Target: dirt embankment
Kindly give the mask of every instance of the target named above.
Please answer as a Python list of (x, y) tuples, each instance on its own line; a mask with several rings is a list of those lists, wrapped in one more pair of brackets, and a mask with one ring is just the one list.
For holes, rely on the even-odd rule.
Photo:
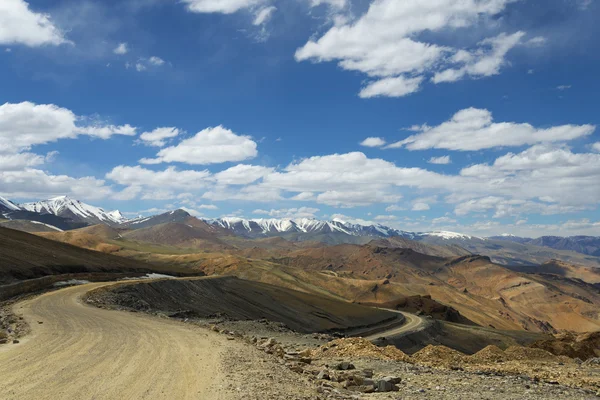
[(552, 335), (520, 331), (505, 331), (482, 327), (472, 326), (432, 320), (430, 318), (427, 328), (401, 337), (388, 337), (375, 341), (380, 346), (393, 345), (409, 354), (415, 353), (429, 345), (440, 345), (448, 347), (466, 354), (473, 354), (490, 345), (505, 349), (511, 346), (528, 346), (537, 341), (551, 339)]
[(209, 318), (220, 317), (232, 320), (257, 320), (264, 319), (283, 323), (294, 331), (305, 333), (320, 332), (337, 332), (349, 334), (356, 334), (366, 331), (371, 332), (379, 326), (386, 330), (392, 324), (402, 325), (403, 319), (400, 314), (340, 301), (327, 297), (290, 290), (267, 284), (239, 279), (234, 277), (215, 278), (167, 280), (117, 285), (91, 293), (88, 297), (88, 302), (98, 305), (123, 308), (137, 311), (156, 312), (183, 318)]
[[(132, 276), (149, 273), (159, 273), (180, 276), (197, 276), (202, 274), (197, 272), (193, 273), (184, 267), (158, 266), (140, 261), (129, 259), (81, 248), (47, 239), (27, 233), (0, 227), (0, 301), (9, 297), (9, 291), (13, 295), (24, 293), (18, 286), (5, 286), (17, 283), (27, 290), (33, 291), (43, 289), (39, 284), (45, 280), (24, 283), (24, 281), (44, 278), (52, 283), (56, 281), (53, 277), (57, 275), (78, 274), (98, 275), (111, 274), (117, 279), (124, 274)], [(83, 276), (76, 279), (88, 279)]]
[(478, 325), (462, 315), (454, 308), (440, 303), (435, 300), (429, 295), (422, 296), (420, 295), (402, 297), (392, 301), (380, 303), (369, 303), (361, 302), (360, 304), (377, 307), (397, 310), (420, 315), (426, 315), (438, 320), (458, 323), (470, 325)]

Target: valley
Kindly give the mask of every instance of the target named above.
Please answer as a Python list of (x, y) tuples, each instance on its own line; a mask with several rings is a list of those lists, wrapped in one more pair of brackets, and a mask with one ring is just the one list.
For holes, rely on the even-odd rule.
[[(0, 357), (43, 357), (39, 340), (46, 340), (47, 319), (53, 319), (50, 326), (90, 326), (94, 336), (69, 340), (55, 359), (62, 363), (89, 342), (92, 350), (103, 347), (102, 340), (110, 340), (113, 322), (132, 335), (138, 328), (128, 325), (148, 320), (149, 341), (162, 348), (161, 320), (176, 324), (178, 348), (187, 348), (192, 332), (212, 331), (209, 346), (218, 346), (218, 353), (199, 348), (196, 354), (203, 359), (202, 369), (218, 365), (233, 374), (229, 384), (215, 387), (213, 382), (226, 380), (222, 375), (210, 375), (193, 390), (230, 399), (242, 379), (248, 381), (248, 396), (265, 389), (255, 371), (239, 369), (226, 349), (234, 346), (253, 365), (266, 356), (264, 363), (278, 365), (278, 379), (291, 383), (299, 373), (306, 399), (316, 389), (330, 398), (344, 399), (356, 392), (368, 397), (355, 381), (370, 384), (373, 378), (341, 375), (338, 382), (324, 383), (322, 376), (332, 376), (330, 355), (319, 355), (335, 342), (349, 349), (333, 359), (354, 362), (383, 376), (395, 370), (381, 360), (407, 363), (402, 374), (422, 383), (423, 374), (444, 375), (448, 382), (466, 379), (479, 388), (476, 371), (483, 369), (508, 377), (519, 368), (540, 382), (557, 382), (567, 398), (585, 398), (600, 389), (600, 380), (595, 372), (575, 372), (574, 358), (593, 360), (600, 356), (600, 270), (593, 255), (548, 248), (498, 239), (487, 239), (445, 232), (423, 234), (395, 233), (381, 227), (363, 227), (337, 221), (199, 220), (181, 209), (155, 216), (124, 221), (117, 213), (87, 207), (84, 203), (58, 198), (55, 202), (67, 202), (68, 214), (50, 202), (27, 206), (26, 212), (40, 215), (35, 219), (6, 219), (0, 223), (0, 301), (9, 301), (0, 316), (2, 327), (10, 332), (0, 349)], [(201, 373), (189, 359), (189, 370), (176, 372), (169, 394), (188, 392), (179, 376)], [(554, 390), (541, 385), (531, 398), (542, 398)], [(61, 228), (39, 221), (44, 218), (62, 218)], [(97, 388), (74, 387), (70, 393), (97, 393)], [(27, 389), (29, 384), (12, 377), (9, 386)], [(519, 391), (525, 383), (511, 380), (507, 390)], [(19, 206), (4, 201), (7, 218)], [(488, 361), (491, 356), (507, 360), (505, 364), (492, 366)], [(105, 327), (92, 326), (87, 318), (101, 318)], [(116, 375), (104, 374), (115, 388), (120, 378)], [(412, 385), (391, 385), (397, 390), (415, 390)], [(22, 368), (49, 368), (42, 362)], [(543, 368), (537, 372), (533, 365), (543, 359)], [(493, 249), (494, 253), (476, 253), (479, 248)], [(113, 356), (108, 353), (95, 354), (102, 360)], [(45, 306), (43, 316), (34, 307)], [(114, 372), (126, 367), (115, 363)], [(498, 250), (496, 242), (509, 243)], [(46, 384), (33, 381), (31, 388)], [(132, 394), (142, 388), (130, 387)], [(150, 380), (153, 372), (143, 373)], [(14, 399), (21, 392), (13, 389)], [(52, 379), (67, 379), (59, 374)]]

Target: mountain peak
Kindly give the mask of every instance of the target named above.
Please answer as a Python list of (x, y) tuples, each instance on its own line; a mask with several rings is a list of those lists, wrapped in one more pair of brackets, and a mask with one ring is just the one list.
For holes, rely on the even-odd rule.
[(125, 222), (127, 220), (119, 211), (106, 212), (104, 209), (84, 203), (79, 200), (73, 199), (64, 195), (37, 202), (21, 204), (21, 207), (25, 210), (42, 214), (51, 214), (70, 219), (76, 222), (84, 222), (90, 224), (106, 223), (109, 224), (117, 224)]

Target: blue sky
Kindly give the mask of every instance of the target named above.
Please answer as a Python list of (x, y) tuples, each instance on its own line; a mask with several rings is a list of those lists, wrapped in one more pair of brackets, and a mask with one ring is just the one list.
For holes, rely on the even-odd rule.
[(593, 0), (551, 0), (543, 4), (525, 0), (354, 1), (346, 0), (204, 0), (42, 1), (6, 0), (0, 20), (0, 74), (0, 195), (21, 203), (66, 194), (89, 203), (135, 215), (182, 207), (204, 217), (235, 215), (253, 218), (280, 217), (317, 217), (376, 222), (407, 230), (446, 229), (485, 236), (506, 232), (531, 236), (551, 233), (600, 235), (600, 145), (598, 105), (600, 56), (600, 4)]

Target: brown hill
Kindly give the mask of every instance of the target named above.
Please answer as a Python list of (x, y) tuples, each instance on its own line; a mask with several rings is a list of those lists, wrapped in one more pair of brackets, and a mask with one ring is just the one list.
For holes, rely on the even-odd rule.
[(336, 300), (328, 297), (304, 293), (267, 284), (239, 279), (231, 277), (176, 280), (166, 280), (144, 283), (118, 285), (90, 294), (96, 303), (100, 302), (122, 306), (141, 311), (159, 311), (176, 316), (201, 318), (218, 317), (234, 320), (251, 320), (266, 319), (283, 323), (291, 329), (305, 333), (372, 329), (380, 324), (388, 324), (397, 320), (399, 325), (403, 319), (399, 314)]
[(422, 254), (440, 257), (458, 257), (472, 254), (471, 252), (455, 244), (452, 244), (444, 246), (424, 243), (407, 239), (400, 237), (392, 237), (390, 238), (373, 240), (368, 244), (373, 246), (399, 248), (410, 249)]
[(50, 232), (38, 233), (38, 235), (49, 239), (66, 243), (76, 246), (106, 253), (115, 253), (121, 250), (121, 246), (114, 242), (122, 237), (120, 231), (105, 224), (100, 224), (74, 230), (61, 232)]
[(101, 253), (46, 239), (38, 236), (23, 232), (4, 228), (0, 228), (0, 284), (6, 284), (21, 280), (37, 278), (50, 275), (73, 273), (101, 272), (114, 273), (136, 272), (140, 273), (157, 272), (176, 274), (186, 273), (185, 269), (177, 267), (158, 267), (142, 262)]
[(221, 228), (217, 228), (195, 218), (191, 218), (182, 223), (167, 223), (127, 232), (122, 235), (125, 239), (134, 241), (179, 247), (217, 250), (231, 249), (232, 247), (217, 237), (223, 233)]
[(30, 233), (43, 232), (60, 232), (55, 227), (41, 223), (33, 221), (23, 220), (0, 220), (0, 227), (17, 230)]
[(342, 297), (358, 302), (383, 304), (408, 296), (430, 296), (434, 300), (459, 311), (462, 316), (482, 326), (491, 326), (501, 329), (524, 329), (534, 331), (553, 331), (557, 329), (575, 330), (580, 332), (600, 330), (600, 295), (597, 290), (580, 282), (558, 277), (554, 280), (543, 276), (519, 273), (493, 263), (487, 257), (467, 256), (451, 259), (424, 255), (409, 249), (385, 248), (374, 246), (341, 245), (316, 249), (305, 249), (291, 252), (285, 257), (270, 261), (307, 271), (318, 271), (327, 276), (330, 282), (319, 282), (322, 286)]
[[(422, 254), (414, 250), (372, 244), (307, 247), (302, 243), (294, 243), (278, 238), (251, 240), (221, 235), (190, 224), (172, 223), (121, 233), (122, 237), (116, 240), (102, 239), (97, 235), (91, 235), (98, 242), (85, 243), (86, 235), (76, 244), (98, 249), (118, 249), (117, 254), (167, 267), (174, 266), (208, 274), (232, 275), (311, 293), (319, 293), (359, 303), (384, 304), (412, 296), (430, 296), (432, 301), (459, 312), (461, 316), (481, 326), (507, 330), (522, 330), (550, 332), (563, 329), (583, 332), (600, 330), (600, 294), (597, 287), (575, 278), (576, 268), (562, 275), (518, 272), (492, 262), (489, 258), (470, 255), (451, 258)], [(69, 236), (58, 233), (50, 236)]]

